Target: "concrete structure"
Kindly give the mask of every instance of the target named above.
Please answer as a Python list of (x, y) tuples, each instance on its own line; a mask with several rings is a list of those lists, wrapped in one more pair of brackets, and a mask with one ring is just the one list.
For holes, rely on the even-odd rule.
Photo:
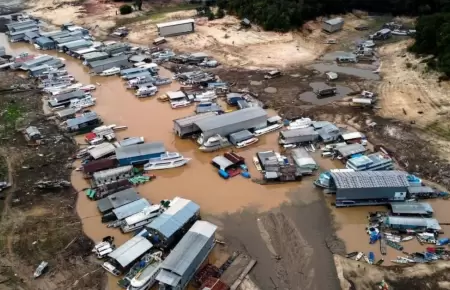
[[(104, 214), (112, 210), (133, 202), (142, 198), (133, 188), (129, 188), (115, 193), (97, 201), (97, 207), (100, 213)], [(94, 173), (94, 177), (95, 175), (97, 173)]]
[(364, 156), (360, 156), (349, 159), (346, 164), (346, 168), (352, 169), (356, 171), (365, 171), (388, 170), (394, 170), (394, 165), (393, 161), (390, 157), (378, 152)]
[(338, 31), (342, 29), (344, 24), (344, 20), (341, 18), (333, 18), (335, 19), (330, 19), (323, 22), (322, 25), (322, 30), (329, 33), (333, 33)]
[(396, 230), (406, 230), (427, 231), (440, 231), (441, 227), (436, 219), (429, 218), (409, 217), (402, 217), (390, 216), (386, 218), (385, 223), (389, 228)]
[(128, 268), (132, 266), (133, 264), (153, 247), (152, 243), (144, 237), (137, 235), (132, 238), (123, 244), (108, 255), (112, 264), (119, 269), (123, 271)]
[(199, 218), (200, 210), (200, 206), (193, 202), (184, 198), (176, 197), (170, 205), (169, 209), (164, 212), (148, 225), (145, 227), (152, 236), (152, 240), (154, 244), (164, 248), (170, 248), (180, 240), (186, 230)]
[(195, 23), (194, 19), (184, 19), (186, 20), (181, 20), (163, 23), (158, 24), (156, 25), (157, 27), (159, 36), (167, 37), (168, 36), (174, 36), (194, 32), (195, 28)]
[(407, 191), (409, 184), (406, 172), (400, 171), (361, 171), (357, 172), (330, 172), (330, 187), (335, 189), (336, 195), (336, 206), (352, 206), (359, 205), (382, 204), (398, 201), (405, 201), (407, 197)]
[(34, 40), (34, 42), (40, 49), (45, 50), (55, 49), (56, 47), (56, 45), (54, 41), (47, 37), (43, 36), (40, 37)]
[(189, 116), (173, 120), (174, 124), (173, 130), (175, 134), (176, 134), (182, 138), (189, 136), (193, 134), (199, 133), (202, 131), (195, 124), (195, 122), (204, 119), (212, 117), (217, 115), (213, 112), (207, 112), (207, 113), (196, 115)]
[(392, 215), (399, 215), (410, 216), (414, 215), (426, 217), (431, 217), (434, 213), (433, 209), (429, 203), (413, 202), (406, 202), (404, 203), (390, 203), (390, 204)]
[(319, 132), (315, 131), (312, 127), (306, 127), (308, 128), (303, 128), (291, 130), (286, 130), (279, 132), (279, 144), (294, 144), (309, 143), (318, 141), (319, 137)]
[(185, 289), (190, 280), (192, 279), (195, 273), (207, 258), (209, 254), (212, 250), (215, 244), (215, 233), (218, 227), (206, 221), (197, 221), (181, 240), (178, 244), (161, 265), (161, 270), (156, 279), (159, 283), (159, 289)]
[(128, 56), (126, 55), (122, 55), (118, 56), (95, 61), (88, 63), (88, 65), (91, 69), (92, 71), (96, 73), (100, 73), (105, 70), (115, 67), (127, 67), (131, 65), (128, 60)]
[(195, 124), (201, 131), (205, 142), (210, 137), (218, 134), (224, 137), (236, 132), (244, 130), (257, 129), (262, 128), (267, 126), (267, 112), (260, 107), (253, 107), (249, 108), (207, 118), (196, 121)]
[(151, 158), (158, 157), (162, 154), (166, 152), (163, 142), (153, 142), (149, 143), (139, 144), (116, 148), (116, 158), (121, 166), (128, 165), (132, 165), (143, 164), (147, 162)]

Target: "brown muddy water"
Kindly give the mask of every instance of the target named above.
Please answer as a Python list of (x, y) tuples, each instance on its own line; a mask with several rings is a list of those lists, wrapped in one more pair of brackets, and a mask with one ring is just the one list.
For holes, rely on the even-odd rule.
[[(278, 185), (262, 186), (240, 176), (225, 181), (217, 174), (217, 170), (209, 164), (211, 159), (219, 153), (205, 153), (199, 152), (193, 140), (181, 140), (172, 133), (173, 119), (193, 114), (194, 107), (172, 110), (168, 103), (158, 102), (155, 96), (144, 100), (136, 98), (131, 90), (126, 90), (123, 81), (116, 76), (106, 77), (89, 76), (87, 68), (78, 60), (69, 56), (51, 51), (36, 51), (31, 45), (22, 43), (10, 44), (6, 39), (5, 34), (0, 34), (0, 45), (4, 45), (8, 54), (17, 54), (23, 52), (46, 53), (64, 58), (67, 70), (82, 84), (99, 84), (93, 94), (97, 99), (97, 105), (93, 108), (102, 118), (105, 124), (127, 125), (128, 129), (118, 133), (119, 138), (135, 136), (143, 136), (148, 141), (163, 141), (168, 151), (177, 151), (193, 160), (185, 167), (154, 172), (158, 176), (155, 180), (137, 188), (139, 193), (154, 203), (177, 196), (191, 199), (200, 205), (204, 216), (223, 227), (225, 237), (234, 237), (239, 245), (251, 252), (254, 243), (260, 243), (262, 248), (254, 247), (254, 256), (262, 255), (263, 244), (257, 229), (255, 216), (266, 211), (291, 204), (302, 206), (286, 209), (312, 246), (323, 246), (323, 237), (317, 231), (326, 236), (330, 230), (328, 217), (324, 219), (329, 212), (320, 208), (302, 208), (309, 204), (322, 204), (320, 193), (312, 184), (315, 177), (305, 178), (302, 182)], [(347, 251), (373, 251), (378, 259), (379, 250), (368, 244), (368, 237), (364, 231), (367, 212), (376, 209), (367, 207), (361, 208), (335, 209), (331, 207), (332, 214), (339, 229), (338, 234), (346, 244)], [(101, 222), (95, 203), (89, 200), (81, 192), (77, 202), (77, 210), (82, 222), (84, 232), (96, 242), (106, 235), (115, 235), (118, 246), (127, 240), (129, 236), (121, 234), (118, 230), (106, 228)], [(256, 152), (266, 150), (278, 150), (277, 133), (271, 133), (261, 137), (257, 144), (236, 151), (248, 160), (248, 165), (252, 177), (260, 177), (251, 161)], [(267, 288), (272, 282), (268, 278), (274, 263), (268, 253), (265, 257), (258, 257), (260, 262), (255, 270), (260, 279), (267, 279)], [(320, 273), (324, 264), (328, 267), (334, 267), (326, 248), (317, 248), (313, 257), (315, 270)], [(442, 201), (433, 201), (437, 217), (443, 222), (450, 222), (450, 215), (445, 212)], [(323, 171), (343, 165), (320, 157), (317, 151), (314, 156)], [(71, 181), (77, 190), (81, 190), (88, 185), (79, 172), (73, 172)], [(243, 224), (233, 222), (249, 209), (256, 214)], [(180, 86), (175, 82), (168, 86), (160, 87), (159, 95), (171, 90), (177, 90)], [(393, 249), (389, 249), (388, 261), (398, 255)], [(109, 289), (118, 289), (115, 285), (116, 280), (110, 277)], [(171, 76), (170, 72), (162, 68), (160, 73), (165, 76)], [(78, 143), (84, 143), (83, 138), (78, 136)], [(317, 289), (333, 289), (328, 285)], [(329, 204), (332, 198), (326, 196), (325, 200)], [(317, 225), (310, 220), (321, 221)], [(413, 251), (407, 244), (406, 250)], [(412, 248), (415, 242), (410, 240)], [(271, 116), (276, 113), (270, 110)], [(315, 277), (320, 280), (320, 274)]]

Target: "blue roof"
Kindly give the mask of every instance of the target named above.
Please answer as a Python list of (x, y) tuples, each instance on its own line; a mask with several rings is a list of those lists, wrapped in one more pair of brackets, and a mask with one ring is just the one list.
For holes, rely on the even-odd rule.
[(148, 227), (157, 231), (167, 238), (171, 237), (172, 235), (182, 227), (194, 216), (199, 212), (200, 206), (193, 202), (189, 200), (181, 198), (176, 198), (168, 210), (167, 210), (153, 221)]
[(51, 39), (45, 36), (42, 36), (38, 38), (35, 41), (35, 43), (39, 45), (39, 46), (43, 46), (47, 44), (51, 44), (54, 43)]

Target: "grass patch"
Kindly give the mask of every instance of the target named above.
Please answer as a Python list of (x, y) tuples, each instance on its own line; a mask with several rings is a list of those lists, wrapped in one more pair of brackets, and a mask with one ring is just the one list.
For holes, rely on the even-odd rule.
[(450, 125), (444, 124), (443, 122), (435, 121), (425, 127), (426, 130), (431, 132), (436, 135), (448, 141), (450, 141)]
[(0, 156), (0, 182), (3, 181), (8, 181), (8, 169), (6, 159), (2, 156)]
[(200, 5), (196, 4), (183, 3), (183, 4), (155, 8), (149, 11), (145, 11), (144, 14), (135, 17), (118, 19), (116, 22), (116, 27), (126, 26), (130, 24), (138, 22), (147, 20), (151, 20), (156, 21), (165, 17), (165, 14), (178, 11), (191, 10), (196, 8)]

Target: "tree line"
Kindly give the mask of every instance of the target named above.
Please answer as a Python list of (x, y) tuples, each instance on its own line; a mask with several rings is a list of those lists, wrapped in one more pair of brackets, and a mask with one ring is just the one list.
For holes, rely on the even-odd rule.
[(347, 13), (355, 9), (367, 11), (374, 13), (387, 13), (395, 15), (405, 15), (414, 16), (439, 12), (450, 12), (450, 0), (345, 0), (245, 0), (217, 0), (217, 4), (220, 8), (225, 9), (230, 13), (242, 18), (246, 18), (260, 25), (266, 30), (286, 31), (293, 28), (298, 27), (306, 21), (325, 15)]

